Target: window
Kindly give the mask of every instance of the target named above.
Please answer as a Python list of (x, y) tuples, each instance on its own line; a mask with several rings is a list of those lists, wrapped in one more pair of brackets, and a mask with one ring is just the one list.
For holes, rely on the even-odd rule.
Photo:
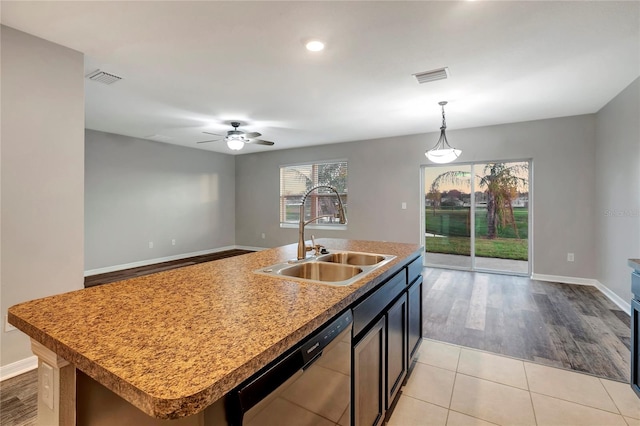
[[(321, 185), (329, 185), (335, 187), (339, 194), (345, 207), (347, 206), (347, 161), (334, 161), (321, 163), (280, 166), (280, 223), (282, 227), (292, 226), (297, 226), (299, 222), (299, 206), (305, 193), (314, 186)], [(331, 215), (332, 217), (321, 218), (314, 222), (316, 225), (338, 227), (345, 226), (339, 224), (339, 219), (334, 216), (338, 211), (335, 193), (325, 188), (320, 188), (308, 196), (305, 205), (305, 220), (322, 215)]]

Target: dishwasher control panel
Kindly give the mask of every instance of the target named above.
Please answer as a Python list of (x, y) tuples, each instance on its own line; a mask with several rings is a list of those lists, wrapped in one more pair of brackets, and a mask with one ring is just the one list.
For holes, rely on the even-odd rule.
[(302, 355), (305, 366), (320, 354), (321, 354), (323, 349), (346, 329), (350, 328), (353, 321), (353, 316), (351, 310), (348, 310), (330, 324), (326, 326), (319, 332), (302, 345), (300, 351)]

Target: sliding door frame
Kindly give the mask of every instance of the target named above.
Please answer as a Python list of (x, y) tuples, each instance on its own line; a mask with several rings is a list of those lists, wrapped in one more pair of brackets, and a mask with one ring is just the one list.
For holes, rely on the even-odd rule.
[[(423, 266), (428, 267), (492, 273), (521, 276), (531, 276), (533, 272), (533, 257), (534, 240), (533, 235), (534, 227), (534, 223), (533, 219), (534, 215), (534, 163), (532, 158), (522, 159), (492, 160), (486, 161), (460, 162), (450, 163), (450, 165), (470, 166), (472, 176), (470, 180), (470, 249), (471, 265), (469, 268), (457, 266), (446, 266), (427, 263), (427, 256), (425, 255), (423, 259)], [(510, 271), (476, 268), (475, 241), (475, 166), (483, 164), (494, 163), (513, 163), (515, 162), (527, 162), (528, 164), (528, 237), (527, 245), (528, 255), (528, 269), (527, 273), (520, 273)], [(426, 208), (425, 201), (425, 172), (426, 168), (442, 167), (445, 165), (435, 164), (422, 164), (420, 167), (420, 177), (421, 181), (420, 186), (421, 198), (420, 229), (421, 243), (426, 254), (426, 246), (425, 242), (426, 234), (425, 212)]]

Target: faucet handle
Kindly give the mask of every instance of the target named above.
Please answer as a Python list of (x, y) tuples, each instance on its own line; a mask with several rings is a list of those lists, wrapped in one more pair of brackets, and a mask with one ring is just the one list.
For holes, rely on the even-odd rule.
[(326, 248), (322, 245), (318, 244), (316, 244), (314, 235), (311, 236), (312, 242), (312, 249), (315, 250), (315, 256), (318, 256), (322, 251), (322, 250)]

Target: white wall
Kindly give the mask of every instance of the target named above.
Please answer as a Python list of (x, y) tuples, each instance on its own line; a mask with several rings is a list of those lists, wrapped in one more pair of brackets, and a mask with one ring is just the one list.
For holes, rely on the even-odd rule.
[[(2, 82), (1, 105), (1, 201), (1, 306), (3, 323), (8, 307), (21, 302), (83, 288), (83, 244), (84, 102), (83, 55), (78, 52), (3, 26), (1, 32), (1, 66)], [(18, 331), (6, 332), (2, 329), (0, 345), (2, 367), (31, 356), (29, 341), (26, 335)]]
[(637, 79), (598, 112), (596, 122), (596, 226), (598, 253), (598, 265), (597, 280), (628, 302), (631, 298), (630, 283), (630, 268), (627, 264), (628, 258), (640, 258), (640, 79)]
[[(423, 152), (434, 144), (439, 133), (424, 134), (243, 155), (236, 157), (236, 244), (271, 247), (297, 241), (297, 229), (280, 229), (279, 224), (279, 166), (294, 163), (346, 158), (349, 162), (349, 182), (348, 231), (307, 231), (307, 238), (313, 233), (317, 236), (410, 242), (420, 242), (420, 207), (423, 196), (420, 192), (420, 165), (428, 163)], [(595, 277), (594, 192), (595, 182), (595, 115), (579, 116), (467, 129), (448, 132), (449, 142), (463, 150), (460, 162), (518, 159), (534, 159), (534, 273), (587, 278)], [(567, 252), (575, 252), (575, 263), (566, 262)], [(401, 202), (407, 202), (407, 210), (401, 210)], [(451, 125), (456, 117), (448, 117)], [(266, 239), (261, 239), (261, 233), (266, 233)]]
[[(85, 269), (89, 270), (213, 249), (235, 244), (235, 161), (233, 156), (107, 133), (87, 130), (85, 140)], [(153, 242), (153, 248), (149, 249), (149, 242)]]

